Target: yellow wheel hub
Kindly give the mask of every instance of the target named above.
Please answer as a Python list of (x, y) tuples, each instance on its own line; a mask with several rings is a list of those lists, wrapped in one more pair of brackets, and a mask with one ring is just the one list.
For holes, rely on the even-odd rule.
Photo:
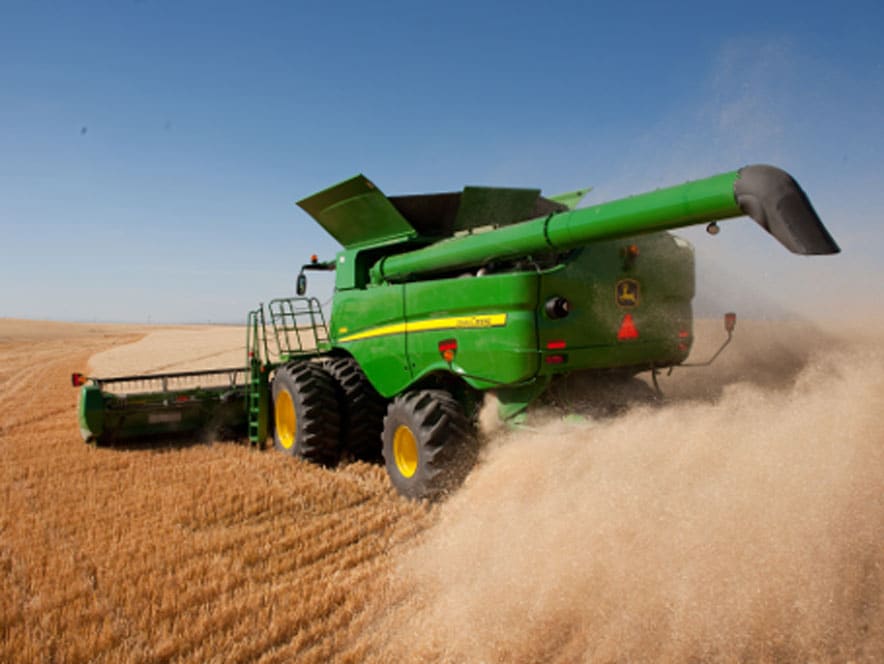
[(409, 427), (405, 425), (400, 425), (395, 431), (393, 439), (393, 454), (396, 466), (399, 471), (404, 477), (409, 478), (413, 476), (417, 469), (418, 465), (418, 448), (416, 439), (413, 433)]
[(287, 450), (292, 448), (295, 442), (296, 434), (297, 417), (291, 396), (287, 390), (283, 390), (278, 393), (274, 404), (275, 418), (275, 428), (278, 440), (280, 445)]

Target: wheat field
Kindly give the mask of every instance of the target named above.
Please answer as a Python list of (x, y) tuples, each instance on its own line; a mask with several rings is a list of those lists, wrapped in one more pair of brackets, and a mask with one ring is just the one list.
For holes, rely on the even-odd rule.
[(97, 450), (82, 443), (76, 424), (76, 391), (68, 385), (71, 371), (114, 373), (235, 365), (242, 352), (239, 329), (81, 325), (0, 319), (0, 662), (340, 662), (880, 661), (884, 660), (884, 357), (879, 334), (841, 338), (760, 324), (738, 331), (737, 341), (717, 369), (663, 379), (671, 402), (660, 409), (639, 408), (611, 420), (568, 424), (553, 419), (515, 434), (489, 426), (480, 464), (458, 493), (442, 505), (428, 506), (398, 498), (380, 467), (355, 462), (331, 471), (224, 440)]
[(85, 370), (90, 355), (136, 338), (137, 330), (113, 327), (6, 323), (0, 329), (0, 405), (3, 410), (0, 550), (0, 661), (330, 661), (361, 661), (365, 655), (359, 639), (369, 599), (384, 580), (389, 558), (431, 520), (425, 507), (396, 499), (381, 468), (356, 463), (334, 472), (230, 443), (120, 450), (92, 449), (81, 441), (75, 419), (76, 391), (68, 385), (71, 370)]

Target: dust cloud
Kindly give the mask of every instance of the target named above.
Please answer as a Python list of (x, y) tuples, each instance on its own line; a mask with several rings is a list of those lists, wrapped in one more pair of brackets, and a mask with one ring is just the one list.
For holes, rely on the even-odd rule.
[(552, 418), (529, 432), (495, 432), (479, 466), (459, 492), (438, 509), (438, 521), (406, 555), (392, 576), (384, 651), (390, 656), (433, 661), (884, 661), (884, 347), (877, 333), (862, 339), (821, 333), (801, 323), (771, 323), (738, 325), (738, 336), (719, 364), (660, 378), (668, 402), (662, 407), (641, 406), (615, 418), (570, 424)]

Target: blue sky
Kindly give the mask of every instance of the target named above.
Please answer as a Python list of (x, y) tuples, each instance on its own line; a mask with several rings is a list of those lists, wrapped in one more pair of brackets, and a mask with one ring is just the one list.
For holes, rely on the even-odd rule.
[[(699, 260), (698, 304), (704, 313), (735, 306), (756, 316), (778, 311), (836, 316), (881, 310), (884, 298), (881, 252), (884, 184), (884, 6), (880, 2), (824, 3), (440, 3), (144, 2), (0, 2), (0, 316), (75, 320), (176, 322), (239, 321), (260, 301), (291, 294), (298, 267), (312, 252), (331, 257), (337, 245), (292, 202), (361, 171), (389, 194), (456, 190), (467, 184), (540, 187), (549, 194), (593, 184), (592, 203), (757, 163), (773, 163), (791, 172), (805, 188), (844, 253), (826, 258), (793, 257), (748, 220), (725, 222), (718, 238), (691, 229)], [(312, 280), (323, 300), (330, 294), (328, 281)]]

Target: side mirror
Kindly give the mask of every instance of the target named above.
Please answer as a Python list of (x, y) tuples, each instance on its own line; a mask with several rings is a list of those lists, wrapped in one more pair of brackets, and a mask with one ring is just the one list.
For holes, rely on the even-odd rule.
[(297, 295), (302, 296), (306, 293), (307, 289), (307, 279), (305, 274), (302, 272), (298, 274), (296, 282), (296, 291)]

